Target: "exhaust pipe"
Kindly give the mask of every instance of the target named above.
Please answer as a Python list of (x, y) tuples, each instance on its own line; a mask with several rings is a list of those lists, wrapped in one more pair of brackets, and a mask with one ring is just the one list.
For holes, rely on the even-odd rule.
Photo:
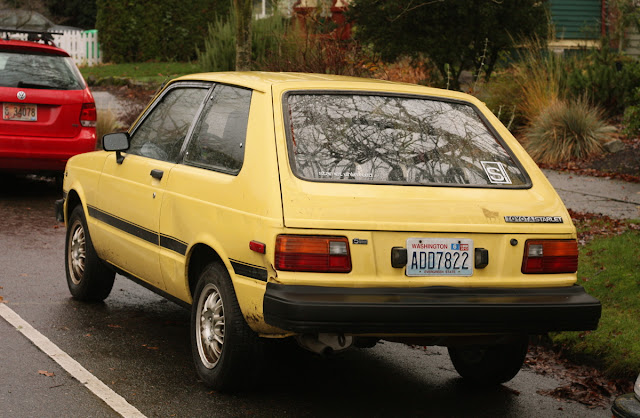
[(353, 336), (346, 336), (342, 334), (333, 334), (323, 333), (318, 335), (306, 334), (296, 336), (296, 340), (301, 347), (309, 351), (322, 355), (329, 355), (335, 352), (342, 351), (350, 347), (353, 343)]

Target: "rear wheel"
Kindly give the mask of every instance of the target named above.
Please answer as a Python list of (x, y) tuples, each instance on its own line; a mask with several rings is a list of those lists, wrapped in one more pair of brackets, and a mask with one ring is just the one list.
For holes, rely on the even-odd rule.
[(210, 263), (203, 271), (197, 284), (192, 305), (191, 324), (191, 339), (192, 353), (198, 374), (205, 384), (218, 391), (232, 391), (253, 386), (258, 375), (258, 367), (261, 351), (261, 343), (255, 333), (250, 329), (243, 316), (238, 304), (231, 280), (225, 268), (219, 263)]
[(78, 205), (73, 209), (69, 218), (66, 236), (65, 255), (65, 265), (67, 282), (70, 292), (75, 299), (91, 302), (102, 301), (108, 296), (112, 289), (114, 283), (115, 273), (99, 259), (94, 249), (88, 229), (82, 206)]
[(528, 344), (528, 338), (524, 336), (504, 344), (488, 345), (479, 345), (457, 346), (448, 348), (450, 358), (457, 372), (464, 378), (476, 382), (484, 384), (498, 384), (506, 382), (516, 376), (523, 364), (527, 352)]

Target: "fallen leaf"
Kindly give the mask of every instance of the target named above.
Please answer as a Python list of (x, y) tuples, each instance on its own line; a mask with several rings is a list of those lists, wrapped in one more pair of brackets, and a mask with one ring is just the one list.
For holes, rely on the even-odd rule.
[(113, 324), (108, 324), (107, 326), (111, 328), (122, 328), (122, 326)]
[(6, 301), (4, 301), (4, 299), (1, 295), (0, 298), (0, 303), (6, 303)]
[(45, 370), (40, 370), (37, 372), (41, 375), (47, 376), (48, 377), (52, 377), (56, 375), (52, 372), (44, 371)]

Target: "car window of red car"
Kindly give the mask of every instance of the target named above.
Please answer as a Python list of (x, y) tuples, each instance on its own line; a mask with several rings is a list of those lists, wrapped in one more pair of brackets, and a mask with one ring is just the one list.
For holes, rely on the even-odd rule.
[(76, 70), (75, 65), (69, 57), (48, 54), (0, 51), (0, 87), (30, 88), (39, 89), (72, 90), (80, 90), (84, 88), (84, 83)]

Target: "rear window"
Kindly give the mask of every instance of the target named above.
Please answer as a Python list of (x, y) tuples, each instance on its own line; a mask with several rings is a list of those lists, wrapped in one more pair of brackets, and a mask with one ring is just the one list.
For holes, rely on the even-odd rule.
[(411, 96), (385, 96), (372, 94), (288, 93), (285, 102), (285, 114), (288, 120), (288, 137), (291, 165), (294, 172), (300, 178), (317, 181), (350, 182), (383, 184), (392, 183), (412, 185), (464, 185), (480, 187), (523, 187), (529, 184), (524, 171), (494, 132), (490, 130), (475, 108), (466, 103)]
[(0, 87), (32, 88), (37, 89), (79, 90), (84, 88), (84, 83), (78, 71), (70, 57), (41, 54), (21, 53), (0, 51)]

